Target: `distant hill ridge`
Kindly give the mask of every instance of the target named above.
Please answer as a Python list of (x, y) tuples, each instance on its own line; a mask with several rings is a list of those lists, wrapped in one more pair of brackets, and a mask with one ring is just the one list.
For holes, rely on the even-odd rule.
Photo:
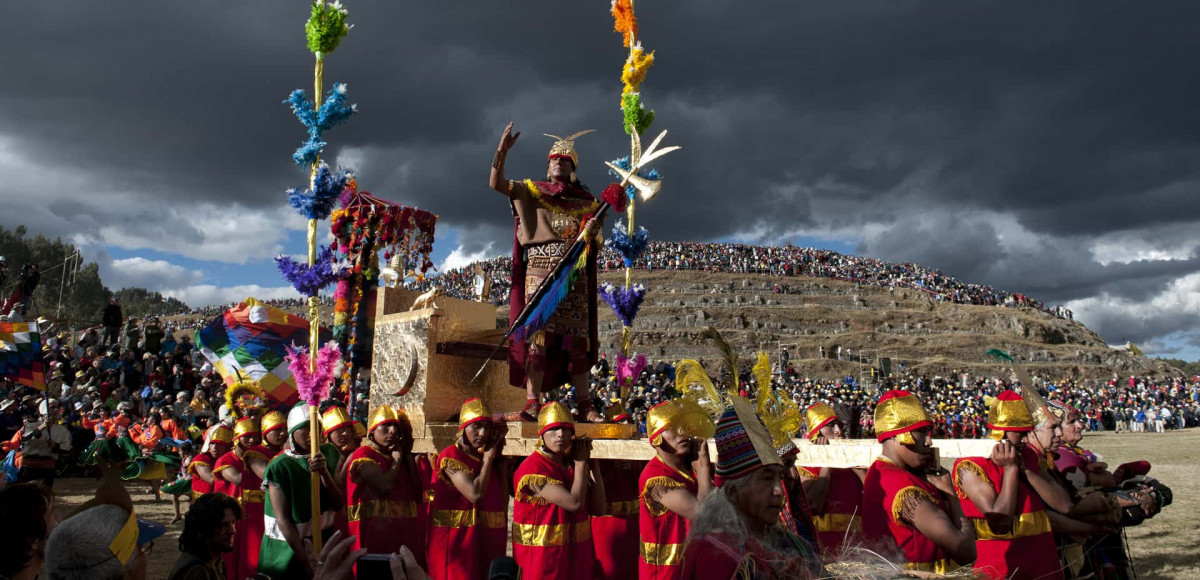
[[(1072, 319), (1068, 309), (1047, 307), (1032, 297), (961, 281), (917, 264), (888, 262), (811, 248), (753, 246), (742, 244), (653, 242), (635, 265), (634, 282), (646, 285), (649, 291), (633, 326), (633, 350), (661, 359), (716, 357), (716, 351), (699, 337), (703, 326), (715, 326), (748, 355), (754, 349), (767, 349), (775, 361), (786, 346), (793, 366), (809, 376), (859, 375), (881, 367), (882, 359), (889, 359), (895, 373), (903, 362), (906, 369), (946, 375), (956, 371), (997, 375), (1008, 371), (984, 354), (990, 347), (1009, 351), (1033, 371), (1049, 378), (1072, 376), (1099, 379), (1113, 376), (1179, 374), (1177, 369), (1157, 360), (1109, 348), (1098, 335)], [(479, 266), (495, 281), (489, 298), (501, 307), (498, 323), (506, 322), (511, 260), (503, 256), (446, 272), (409, 287), (423, 289), (440, 284), (448, 295), (471, 300), (474, 268)], [(620, 323), (606, 305), (600, 304), (601, 350), (613, 353), (619, 348)], [(624, 284), (623, 265), (618, 254), (607, 249), (600, 255), (601, 282)]]

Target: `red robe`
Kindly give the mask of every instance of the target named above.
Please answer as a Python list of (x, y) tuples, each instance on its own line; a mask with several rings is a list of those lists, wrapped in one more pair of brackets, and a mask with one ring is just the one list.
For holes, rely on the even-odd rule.
[(218, 460), (214, 469), (215, 475), (224, 469), (233, 468), (241, 473), (241, 485), (235, 485), (216, 475), (218, 491), (236, 498), (243, 509), (243, 518), (237, 522), (233, 551), (226, 554), (226, 572), (231, 580), (240, 580), (254, 576), (258, 567), (258, 559), (262, 537), (265, 535), (264, 512), (265, 492), (262, 488), (263, 481), (245, 462), (245, 458), (256, 456), (268, 462), (274, 454), (260, 446), (255, 446), (245, 450), (245, 457), (240, 457), (232, 451), (226, 453)]
[(694, 495), (698, 495), (698, 486), (694, 472), (685, 474), (662, 462), (656, 455), (647, 464), (639, 477), (639, 533), (640, 541), (638, 562), (639, 579), (672, 580), (683, 577), (684, 551), (691, 521), (649, 498), (648, 494), (678, 489), (683, 489)]
[(387, 492), (381, 495), (365, 484), (355, 484), (353, 477), (365, 464), (372, 463), (385, 473), (391, 468), (394, 461), (391, 456), (378, 451), (372, 445), (363, 445), (351, 454), (346, 476), (347, 512), (350, 534), (357, 536), (353, 549), (367, 548), (370, 554), (393, 554), (402, 546), (408, 546), (421, 566), (425, 568), (425, 529), (422, 525), (418, 512), (421, 490), (415, 474), (412, 470), (402, 471), (395, 483)]
[(879, 457), (870, 467), (864, 484), (862, 530), (866, 546), (879, 552), (885, 557), (903, 556), (906, 561), (905, 569), (942, 573), (953, 571), (959, 567), (941, 548), (914, 527), (901, 520), (901, 511), (904, 501), (914, 495), (922, 495), (940, 509), (949, 513), (946, 501), (939, 490), (925, 479), (914, 474), (884, 457)]
[(605, 487), (607, 505), (606, 516), (591, 516), (592, 535), (596, 564), (594, 577), (609, 580), (632, 578), (637, 572), (636, 563), (639, 551), (638, 520), (639, 488), (637, 484), (638, 462), (621, 460), (602, 460), (601, 477)]
[(191, 497), (194, 500), (202, 495), (216, 490), (213, 484), (207, 482), (198, 474), (197, 469), (201, 465), (209, 467), (210, 469), (214, 468), (215, 460), (209, 452), (198, 453), (187, 466), (187, 473), (192, 476), (191, 485)]
[[(955, 486), (965, 517), (969, 518), (975, 529), (977, 557), (973, 570), (993, 579), (1029, 579), (1054, 580), (1063, 578), (1049, 518), (1042, 500), (1023, 478), (1019, 478), (1017, 497), (1018, 515), (1009, 533), (997, 534), (992, 530), (982, 511), (960, 490), (960, 475), (964, 469), (971, 471), (993, 487), (999, 495), (1004, 470), (985, 457), (969, 457), (956, 460), (952, 473)], [(1029, 469), (1037, 470), (1037, 456), (1032, 453), (1023, 453), (1021, 458)]]
[(539, 449), (524, 460), (513, 475), (515, 493), (512, 529), (513, 556), (523, 572), (522, 577), (551, 580), (579, 580), (592, 578), (594, 557), (589, 516), (586, 504), (579, 511), (572, 513), (537, 496), (533, 491), (553, 483), (570, 490), (575, 475), (573, 465), (563, 466)]
[[(823, 513), (812, 513), (813, 524), (821, 550), (828, 558), (835, 559), (843, 546), (854, 546), (860, 543), (863, 490), (863, 483), (852, 469), (831, 469), (828, 495)], [(821, 467), (799, 467), (800, 472), (808, 477), (817, 478)]]
[(444, 449), (438, 458), (438, 471), (432, 482), (434, 494), (428, 538), (428, 576), (435, 580), (448, 580), (485, 578), (492, 560), (506, 555), (508, 494), (499, 473), (494, 470), (479, 504), (473, 504), (459, 492), (450, 479), (447, 469), (469, 473), (472, 479), (478, 476), (482, 465), (482, 458), (472, 453), (464, 451), (455, 444)]

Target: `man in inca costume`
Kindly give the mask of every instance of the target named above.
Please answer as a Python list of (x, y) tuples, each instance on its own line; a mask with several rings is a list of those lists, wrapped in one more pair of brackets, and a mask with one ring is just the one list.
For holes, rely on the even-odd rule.
[[(580, 132), (565, 138), (553, 137), (556, 141), (548, 154), (546, 181), (515, 181), (504, 178), (504, 159), (518, 137), (511, 123), (504, 130), (492, 166), (489, 186), (508, 197), (515, 220), (510, 317), (511, 324), (584, 228), (594, 237), (603, 223), (593, 218), (601, 203), (576, 179), (578, 158), (573, 140), (591, 131)], [(575, 387), (577, 415), (590, 422), (598, 422), (603, 418), (592, 408), (586, 375), (597, 358), (597, 269), (593, 253), (573, 286), (542, 329), (528, 334), (518, 332), (509, 348), (510, 384), (527, 389), (527, 403), (520, 417), (526, 421), (536, 421), (541, 405), (538, 395), (569, 382)]]

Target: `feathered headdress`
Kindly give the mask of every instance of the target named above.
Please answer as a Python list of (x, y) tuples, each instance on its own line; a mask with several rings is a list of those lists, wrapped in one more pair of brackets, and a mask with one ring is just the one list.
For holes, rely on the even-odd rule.
[(711, 339), (720, 352), (722, 361), (731, 377), (731, 387), (736, 390), (738, 386), (738, 357), (731, 345), (727, 342), (716, 328), (712, 326), (708, 326), (703, 329), (702, 336), (704, 338)]
[(225, 392), (225, 403), (236, 420), (245, 417), (251, 408), (261, 408), (266, 397), (256, 382), (243, 377), (239, 375), (239, 381), (229, 386)]
[(705, 370), (697, 360), (682, 360), (676, 367), (675, 387), (678, 392), (685, 398), (689, 399), (705, 411), (714, 420), (721, 415), (726, 404), (724, 397), (715, 387)]
[(786, 396), (780, 397), (771, 380), (771, 365), (767, 352), (759, 351), (752, 372), (757, 384), (757, 393), (755, 403), (756, 410), (770, 434), (772, 444), (781, 457), (797, 450), (791, 438), (802, 429), (804, 417), (798, 406), (791, 398)]

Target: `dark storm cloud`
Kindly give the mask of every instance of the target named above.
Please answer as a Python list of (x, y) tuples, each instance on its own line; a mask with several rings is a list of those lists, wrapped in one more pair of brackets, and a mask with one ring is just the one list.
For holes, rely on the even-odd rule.
[[(666, 142), (685, 146), (658, 166), (667, 179), (663, 194), (637, 216), (657, 240), (740, 238), (772, 243), (819, 234), (854, 237), (869, 256), (923, 262), (960, 277), (1033, 294), (1052, 302), (1107, 296), (1138, 302), (1152, 300), (1180, 277), (1200, 270), (1196, 258), (1101, 264), (1092, 255), (1097, 241), (1122, 232), (1164, 247), (1190, 240), (1200, 216), (1200, 118), (1191, 109), (1200, 85), (1194, 3), (1094, 2), (1088, 4), (882, 1), (830, 2), (696, 0), (638, 3), (645, 44), (659, 56), (643, 87), (644, 101), (659, 114), (653, 131), (671, 129)], [(102, 225), (144, 223), (139, 238), (203, 245), (209, 226), (188, 222), (190, 205), (237, 203), (251, 211), (276, 211), (286, 188), (305, 181), (288, 157), (304, 134), (281, 101), (296, 86), (311, 90), (311, 58), (303, 46), (304, 2), (102, 3), (77, 1), (12, 4), (0, 10), (10, 25), (0, 60), (8, 82), (0, 86), (0, 135), (7, 149), (49, 174), (36, 181), (51, 202), (29, 204), (28, 185), (0, 185), (0, 201), (27, 207), (28, 220), (52, 233), (96, 235)], [(500, 3), (351, 1), (354, 29), (327, 62), (325, 86), (345, 81), (362, 114), (328, 134), (327, 156), (357, 167), (362, 187), (381, 196), (436, 211), (469, 254), (488, 245), (505, 249), (511, 222), (503, 199), (485, 188), (488, 165), (503, 123), (514, 120), (523, 134), (508, 163), (509, 177), (539, 176), (551, 133), (600, 128), (580, 141), (581, 178), (598, 191), (607, 179), (599, 162), (623, 155), (629, 147), (618, 125), (619, 68), (624, 56), (603, 0), (570, 3), (525, 0)]]

